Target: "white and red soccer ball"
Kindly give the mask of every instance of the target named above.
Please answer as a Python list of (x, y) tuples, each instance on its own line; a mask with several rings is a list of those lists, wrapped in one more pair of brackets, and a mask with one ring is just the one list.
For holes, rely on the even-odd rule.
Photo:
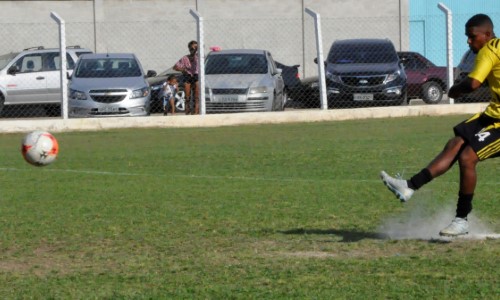
[(50, 164), (55, 161), (56, 158), (59, 151), (59, 147), (58, 142), (54, 136), (50, 133), (45, 131), (34, 131), (29, 133), (23, 138), (22, 143), (22, 147), (21, 151), (24, 158), (27, 162), (35, 166), (44, 166)]

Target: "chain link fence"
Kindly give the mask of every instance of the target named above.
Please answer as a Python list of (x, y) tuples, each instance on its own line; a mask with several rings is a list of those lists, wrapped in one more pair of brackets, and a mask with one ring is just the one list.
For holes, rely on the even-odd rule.
[[(321, 108), (317, 63), (324, 63), (325, 71), (328, 109), (376, 106), (447, 103), (446, 90), (448, 84), (446, 74), (446, 25), (441, 14), (427, 18), (428, 23), (423, 31), (407, 17), (347, 18), (331, 18), (321, 19), (324, 62), (318, 62), (313, 18), (307, 15), (302, 19), (208, 19), (203, 21), (203, 38), (207, 60), (205, 97), (208, 113), (216, 112), (315, 109)], [(188, 53), (187, 42), (197, 39), (197, 21), (164, 20), (160, 22), (66, 23), (67, 68), (70, 75), (81, 53), (92, 52), (106, 53), (127, 52), (134, 53), (139, 59), (145, 72), (154, 70), (157, 76), (151, 79), (151, 114), (160, 113), (163, 109), (159, 91), (169, 74), (176, 74), (180, 84), (176, 102), (177, 110), (183, 112), (187, 103), (182, 89), (183, 77), (171, 68), (177, 60)], [(61, 116), (61, 98), (58, 28), (56, 23), (40, 24), (4, 24), (0, 30), (4, 43), (4, 54), (0, 56), (1, 82), (0, 100), (1, 118)], [(269, 55), (252, 60), (252, 55), (225, 57), (228, 59), (209, 59), (231, 49), (260, 49), (268, 51)], [(454, 56), (460, 58), (467, 48), (463, 34), (464, 20), (471, 16), (459, 16), (453, 26), (454, 37), (464, 40), (464, 47), (456, 49)], [(377, 39), (377, 41), (355, 41), (349, 44), (337, 45), (337, 50), (329, 52), (333, 42), (348, 39)], [(250, 92), (263, 104), (252, 110)], [(239, 109), (215, 110), (209, 108), (217, 105), (223, 107), (239, 107)], [(424, 41), (430, 29), (437, 38), (431, 41)], [(23, 36), (13, 36), (8, 33), (15, 28), (17, 33), (21, 27)], [(215, 49), (223, 49), (220, 53), (210, 52)], [(266, 63), (261, 69), (257, 63)], [(491, 15), (493, 20), (500, 16)]]

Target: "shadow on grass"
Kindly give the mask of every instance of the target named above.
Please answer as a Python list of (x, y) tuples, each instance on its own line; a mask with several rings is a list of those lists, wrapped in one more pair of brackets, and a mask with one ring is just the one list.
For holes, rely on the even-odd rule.
[(342, 240), (339, 242), (347, 242), (345, 243), (353, 242), (357, 242), (364, 239), (375, 239), (379, 240), (383, 239), (387, 239), (387, 237), (381, 233), (360, 231), (352, 230), (326, 229), (312, 229), (296, 228), (298, 229), (293, 229), (282, 231), (277, 231), (282, 234), (299, 235), (311, 234), (320, 235), (336, 235), (342, 237)]

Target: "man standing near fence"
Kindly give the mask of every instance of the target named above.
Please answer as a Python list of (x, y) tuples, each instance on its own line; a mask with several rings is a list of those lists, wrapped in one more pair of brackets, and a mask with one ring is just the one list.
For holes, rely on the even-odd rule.
[(193, 90), (194, 96), (194, 114), (199, 114), (200, 105), (199, 100), (199, 84), (198, 80), (199, 70), (199, 59), (197, 51), (198, 49), (198, 43), (195, 41), (190, 41), (188, 44), (189, 54), (184, 56), (174, 65), (173, 69), (183, 73), (184, 79), (185, 105), (185, 111), (187, 115), (191, 114), (191, 93)]
[(448, 141), (444, 148), (430, 163), (427, 167), (423, 169), (408, 180), (390, 177), (384, 170), (380, 174), (382, 181), (395, 196), (403, 202), (409, 200), (415, 191), (435, 178), (445, 173), (458, 161), (460, 173), (460, 180), (456, 216), (449, 226), (440, 231), (440, 235), (447, 236), (455, 236), (468, 234), (468, 222), (467, 217), (472, 209), (472, 201), (477, 181), (476, 166), (479, 161), (500, 156), (500, 39), (496, 38), (493, 29), (493, 24), (490, 18), (484, 14), (476, 14), (468, 20), (465, 26), (467, 42), (471, 50), (477, 54), (473, 70), (464, 80), (452, 86), (448, 94), (450, 98), (456, 98), (465, 93), (469, 93), (480, 87), (484, 80), (488, 80), (489, 87), (491, 92), (491, 100), (485, 111), (477, 114), (459, 124), (454, 127), (455, 136)]

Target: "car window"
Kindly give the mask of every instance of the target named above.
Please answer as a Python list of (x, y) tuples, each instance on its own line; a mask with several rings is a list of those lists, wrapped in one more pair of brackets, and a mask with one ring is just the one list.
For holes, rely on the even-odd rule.
[(17, 60), (14, 64), (18, 67), (19, 71), (19, 73), (24, 73), (37, 72), (42, 71), (42, 63), (43, 59), (41, 53), (32, 53), (34, 54), (30, 54), (23, 56)]
[(335, 64), (348, 64), (371, 63), (384, 63), (397, 62), (399, 58), (391, 44), (368, 44), (364, 45), (352, 44), (333, 45), (328, 55), (327, 62)]
[(131, 77), (135, 77), (142, 76), (142, 73), (136, 60), (131, 58), (105, 58), (99, 59), (92, 58), (80, 60), (76, 68), (76, 77), (85, 78), (108, 78)]
[(0, 56), (0, 70), (6, 67), (19, 53), (9, 53)]
[[(67, 51), (66, 55), (66, 59), (67, 69), (70, 70), (74, 69), (75, 63), (75, 62), (69, 53)], [(53, 57), (53, 65), (55, 68), (56, 69), (51, 68), (50, 70), (59, 70), (61, 69), (60, 64), (60, 57), (59, 53), (56, 53)]]
[(264, 74), (268, 72), (268, 68), (266, 58), (263, 54), (222, 54), (218, 55), (212, 55), (207, 58), (205, 70), (205, 74)]
[(268, 56), (268, 60), (270, 63), (271, 70), (271, 74), (276, 74), (277, 72), (277, 67), (273, 58), (272, 57), (271, 53), (268, 52), (267, 55)]

